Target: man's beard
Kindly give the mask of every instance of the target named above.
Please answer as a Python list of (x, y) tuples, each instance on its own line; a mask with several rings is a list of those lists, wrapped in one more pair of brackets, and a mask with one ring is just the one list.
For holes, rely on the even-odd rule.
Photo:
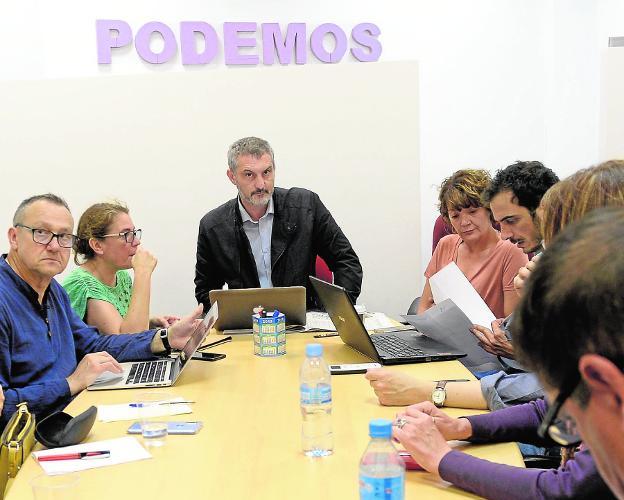
[[(263, 189), (258, 191), (253, 192), (249, 197), (244, 196), (239, 189), (239, 194), (241, 199), (253, 206), (264, 206), (268, 205), (273, 193)], [(261, 194), (264, 196), (257, 196)]]

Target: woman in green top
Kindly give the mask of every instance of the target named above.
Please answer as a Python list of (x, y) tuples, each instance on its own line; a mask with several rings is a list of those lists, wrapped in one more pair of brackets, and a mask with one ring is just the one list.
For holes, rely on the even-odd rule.
[[(141, 229), (136, 229), (129, 215), (128, 208), (118, 203), (98, 203), (88, 208), (80, 218), (77, 231), (78, 240), (75, 249), (74, 260), (79, 267), (75, 269), (68, 275), (63, 284), (70, 298), (72, 308), (88, 324), (97, 327), (101, 333), (108, 334), (128, 333), (146, 330), (150, 328), (167, 327), (180, 318), (169, 316), (149, 319), (151, 276), (158, 260), (150, 253), (140, 247)], [(131, 268), (134, 272), (134, 284), (127, 270)]]

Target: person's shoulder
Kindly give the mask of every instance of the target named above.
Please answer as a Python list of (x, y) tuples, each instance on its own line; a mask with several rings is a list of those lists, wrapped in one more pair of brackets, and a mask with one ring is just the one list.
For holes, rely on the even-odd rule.
[(101, 293), (102, 290), (106, 288), (105, 285), (89, 272), (79, 267), (77, 267), (67, 276), (63, 283), (63, 287), (68, 294), (72, 297), (86, 294), (87, 295), (91, 295), (95, 293)]
[(67, 289), (67, 288), (92, 286), (101, 283), (94, 276), (85, 270), (80, 267), (75, 267), (66, 277), (63, 282), (63, 287)]
[(446, 235), (439, 240), (435, 250), (440, 249), (452, 248), (458, 245), (461, 240), (458, 234), (453, 233), (453, 234)]
[(63, 286), (65, 287), (76, 283), (80, 283), (85, 280), (85, 274), (87, 274), (82, 268), (76, 267), (64, 278), (63, 282)]
[(528, 260), (528, 258), (522, 249), (515, 244), (508, 240), (501, 239), (497, 246), (500, 253), (510, 258), (517, 258), (523, 260)]
[(61, 302), (65, 303), (69, 306), (70, 299), (67, 291), (57, 280), (53, 278), (50, 283), (50, 290), (53, 295)]
[(314, 192), (308, 189), (299, 187), (283, 188), (276, 188), (274, 190), (274, 201), (278, 207), (299, 208), (314, 208), (320, 201), (320, 197)]
[(200, 221), (200, 226), (207, 230), (213, 227), (234, 218), (235, 213), (234, 211), (236, 206), (237, 198), (234, 198), (213, 209), (204, 215)]

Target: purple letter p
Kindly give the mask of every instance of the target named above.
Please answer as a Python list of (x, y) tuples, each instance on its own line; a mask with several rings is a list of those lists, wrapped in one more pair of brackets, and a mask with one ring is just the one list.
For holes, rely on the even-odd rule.
[(125, 46), (132, 42), (132, 32), (130, 27), (125, 21), (117, 20), (96, 20), (96, 31), (98, 59), (98, 64), (111, 64), (111, 49)]

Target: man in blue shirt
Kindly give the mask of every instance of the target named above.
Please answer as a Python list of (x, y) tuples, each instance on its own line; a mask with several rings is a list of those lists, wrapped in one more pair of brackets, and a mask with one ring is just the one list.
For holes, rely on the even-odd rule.
[(40, 417), (61, 409), (78, 393), (87, 387), (103, 372), (121, 373), (118, 361), (149, 359), (170, 352), (171, 347), (182, 348), (190, 336), (202, 311), (202, 306), (170, 328), (127, 335), (100, 335), (97, 330), (86, 325), (72, 310), (67, 293), (53, 277), (65, 270), (75, 238), (72, 233), (74, 221), (67, 204), (58, 196), (47, 194), (32, 197), (22, 202), (15, 213), (12, 226), (8, 232), (10, 252), (0, 258), (0, 375), (0, 382), (6, 398), (0, 419), (0, 429), (4, 426), (20, 402), (28, 401), (31, 411)]

